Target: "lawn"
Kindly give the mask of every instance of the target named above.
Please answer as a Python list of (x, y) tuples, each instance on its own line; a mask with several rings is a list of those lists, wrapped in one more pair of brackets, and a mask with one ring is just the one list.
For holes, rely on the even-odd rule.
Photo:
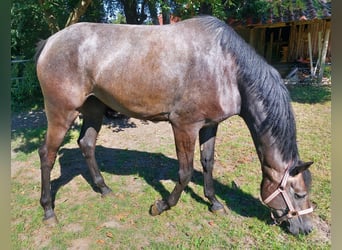
[[(313, 179), (311, 199), (315, 207), (314, 216), (315, 231), (309, 235), (296, 237), (289, 234), (281, 227), (272, 226), (269, 211), (259, 200), (259, 189), (261, 178), (260, 165), (247, 127), (239, 117), (232, 117), (221, 124), (219, 128), (215, 153), (216, 158), (214, 171), (215, 185), (218, 197), (228, 208), (227, 215), (216, 215), (209, 212), (209, 204), (203, 194), (203, 180), (199, 158), (199, 149), (196, 147), (195, 170), (193, 179), (182, 195), (177, 206), (159, 216), (153, 217), (149, 215), (149, 207), (155, 200), (165, 196), (173, 189), (178, 170), (171, 127), (166, 123), (153, 123), (132, 119), (117, 121), (106, 120), (98, 139), (97, 156), (101, 170), (107, 183), (115, 193), (112, 197), (102, 198), (93, 186), (86, 166), (76, 142), (78, 134), (78, 124), (71, 129), (59, 153), (52, 175), (52, 187), (56, 192), (55, 197), (56, 213), (60, 222), (57, 227), (49, 228), (42, 223), (43, 211), (39, 204), (40, 190), (40, 169), (37, 149), (41, 142), (45, 129), (44, 121), (16, 127), (12, 131), (11, 241), (13, 249), (331, 249), (331, 210), (330, 206), (331, 188), (331, 112), (330, 87), (292, 86), (290, 88), (297, 125), (297, 135), (299, 149), (302, 160), (315, 162), (311, 168)], [(13, 114), (18, 124), (28, 119), (44, 119), (32, 112), (28, 113)]]

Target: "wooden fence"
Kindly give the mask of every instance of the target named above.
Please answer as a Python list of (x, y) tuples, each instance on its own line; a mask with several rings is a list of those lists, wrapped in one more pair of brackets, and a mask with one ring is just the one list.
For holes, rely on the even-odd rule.
[(18, 60), (11, 60), (11, 84), (14, 82), (18, 81), (22, 82), (21, 81), (25, 80), (24, 71), (27, 62), (32, 62), (32, 60), (30, 59), (20, 59)]

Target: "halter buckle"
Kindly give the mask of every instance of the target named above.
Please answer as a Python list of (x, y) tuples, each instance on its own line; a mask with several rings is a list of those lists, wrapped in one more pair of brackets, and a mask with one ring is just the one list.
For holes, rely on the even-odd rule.
[(287, 215), (288, 219), (290, 219), (294, 217), (299, 216), (298, 212), (296, 211), (289, 211)]

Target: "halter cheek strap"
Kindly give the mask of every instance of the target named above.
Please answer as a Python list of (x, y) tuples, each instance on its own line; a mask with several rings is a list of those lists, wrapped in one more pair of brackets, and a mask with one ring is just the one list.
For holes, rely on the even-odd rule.
[(279, 218), (275, 219), (273, 215), (273, 213), (271, 213), (271, 215), (274, 221), (278, 224), (287, 219), (290, 219), (294, 217), (306, 214), (313, 212), (313, 208), (311, 206), (307, 209), (296, 211), (292, 203), (290, 198), (285, 189), (286, 185), (288, 179), (290, 174), (288, 169), (287, 169), (278, 188), (267, 198), (263, 201), (266, 205), (271, 202), (274, 198), (280, 194), (281, 194), (289, 210), (289, 212), (283, 216)]

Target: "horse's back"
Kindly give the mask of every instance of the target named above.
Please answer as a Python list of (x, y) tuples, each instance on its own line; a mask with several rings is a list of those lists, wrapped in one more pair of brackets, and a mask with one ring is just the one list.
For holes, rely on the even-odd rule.
[[(229, 102), (235, 102), (237, 97), (237, 89), (236, 82), (232, 81), (230, 86), (223, 86), (226, 77), (231, 75), (222, 76), (223, 68), (229, 67), (233, 76), (236, 72), (236, 68), (231, 64), (233, 60), (228, 56), (222, 54), (217, 40), (213, 39), (216, 34), (209, 34), (200, 22), (193, 19), (179, 24), (160, 26), (115, 25), (108, 24), (80, 23), (71, 26), (53, 35), (46, 44), (38, 60), (37, 69), (44, 95), (53, 95), (50, 99), (60, 100), (68, 98), (71, 105), (79, 106), (84, 102), (84, 98), (91, 94), (96, 96), (107, 105), (123, 113), (140, 118), (160, 120), (168, 120), (171, 114), (176, 112), (180, 115), (192, 114), (194, 120), (199, 119), (221, 119), (237, 111), (235, 106), (232, 112), (229, 107), (224, 110), (223, 105), (229, 105), (226, 100), (222, 101), (220, 90), (225, 89), (235, 95)], [(51, 93), (58, 91), (57, 97)]]

